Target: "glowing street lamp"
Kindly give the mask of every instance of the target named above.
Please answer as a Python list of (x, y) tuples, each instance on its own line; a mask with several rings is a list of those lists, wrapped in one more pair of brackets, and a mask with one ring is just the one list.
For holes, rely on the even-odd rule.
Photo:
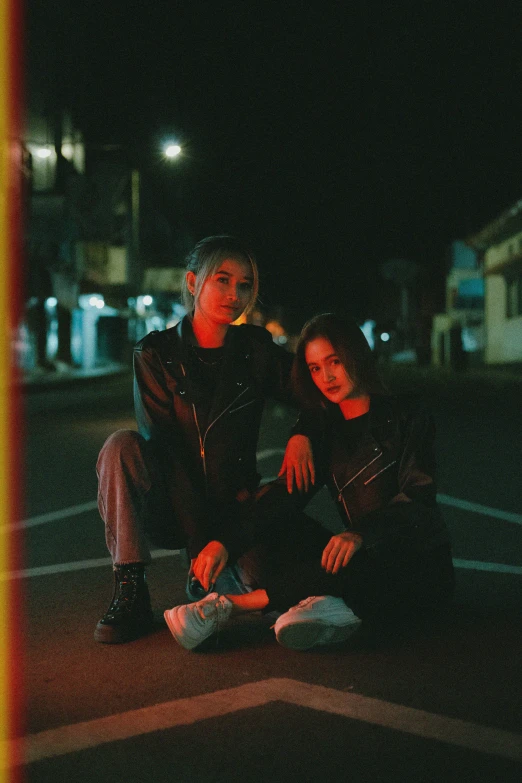
[(172, 143), (168, 143), (164, 149), (164, 153), (167, 158), (176, 158), (182, 153), (182, 149), (180, 145)]

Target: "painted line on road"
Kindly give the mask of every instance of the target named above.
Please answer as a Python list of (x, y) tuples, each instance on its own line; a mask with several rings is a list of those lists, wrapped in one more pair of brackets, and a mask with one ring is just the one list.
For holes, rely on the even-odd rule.
[[(7, 572), (0, 572), (0, 581), (29, 578), (83, 570), (91, 568), (103, 567), (112, 565), (112, 561), (110, 557), (106, 557), (95, 559), (89, 559), (36, 567), (22, 570)], [(160, 549), (151, 551), (151, 555), (153, 559), (179, 555), (182, 550), (166, 550)]]
[[(64, 508), (56, 511), (40, 514), (18, 522), (7, 525), (0, 526), (2, 530), (11, 531), (35, 527), (44, 524), (61, 520), (77, 515), (95, 510), (98, 506), (97, 501), (91, 501)], [(257, 459), (260, 461), (275, 456), (284, 454), (286, 450), (279, 448), (274, 449), (267, 449), (257, 452)]]
[(476, 503), (456, 498), (443, 494), (438, 493), (436, 498), (441, 504), (450, 506), (492, 517), (516, 524), (522, 524), (522, 514), (513, 513)]
[(57, 521), (97, 509), (97, 501), (90, 501), (65, 508), (55, 511), (36, 515), (28, 519), (7, 525), (2, 527), (6, 530), (16, 530), (30, 528), (43, 524)]
[[(55, 511), (37, 515), (22, 521), (0, 527), (6, 530), (17, 530), (35, 527), (47, 523), (57, 521), (97, 509), (97, 500), (79, 504)], [(464, 510), (503, 520), (511, 523), (522, 524), (522, 514), (502, 510), (439, 493), (437, 499), (439, 503)], [(275, 456), (285, 454), (284, 449), (276, 448), (262, 450), (256, 453), (259, 461)], [(262, 485), (277, 479), (276, 475), (262, 478)]]
[(228, 715), (242, 710), (262, 707), (274, 702), (285, 703), (335, 715), (485, 754), (516, 760), (522, 759), (522, 737), (515, 733), (360, 695), (284, 678), (273, 678), (210, 693), (171, 701), (119, 714), (32, 734), (15, 741), (21, 743), (21, 756), (26, 764), (98, 747), (103, 745)]
[(259, 461), (270, 458), (270, 457), (284, 455), (286, 449), (276, 448), (271, 449), (267, 449), (257, 452), (256, 456)]
[[(437, 493), (437, 500), (441, 505), (446, 505), (502, 520), (508, 522), (518, 524), (522, 524), (522, 514), (519, 514), (498, 509), (481, 504), (456, 498), (442, 493)], [(276, 480), (277, 476), (271, 476), (262, 478), (261, 484), (266, 484)]]
[(459, 559), (453, 559), (453, 563), (456, 568), (481, 571), (522, 575), (522, 567), (500, 563), (475, 561)]
[[(111, 565), (112, 561), (109, 557), (94, 559), (89, 559), (36, 567), (22, 570), (0, 573), (0, 581), (5, 581), (51, 575), (68, 572), (72, 572)], [(522, 575), (522, 567), (501, 563), (476, 561), (459, 559), (453, 559), (453, 563), (456, 568), (488, 572)], [(182, 550), (153, 550), (151, 554), (154, 559), (179, 555)]]

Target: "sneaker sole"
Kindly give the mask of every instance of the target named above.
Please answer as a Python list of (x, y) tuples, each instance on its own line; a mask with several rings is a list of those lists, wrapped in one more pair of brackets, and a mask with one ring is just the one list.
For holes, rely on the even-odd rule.
[(164, 612), (164, 617), (167, 625), (174, 639), (184, 648), (188, 650), (192, 650), (204, 641), (200, 639), (194, 641), (187, 638), (186, 630), (178, 620), (178, 616), (175, 609), (171, 609)]
[(352, 623), (340, 626), (336, 626), (316, 620), (308, 622), (290, 623), (277, 630), (276, 637), (279, 644), (289, 649), (300, 650), (306, 650), (315, 646), (335, 644), (346, 640), (357, 632), (361, 623)]

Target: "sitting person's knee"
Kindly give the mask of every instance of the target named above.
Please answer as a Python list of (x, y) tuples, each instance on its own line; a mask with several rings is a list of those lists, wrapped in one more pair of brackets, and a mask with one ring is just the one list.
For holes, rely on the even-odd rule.
[(116, 459), (120, 460), (141, 450), (143, 438), (137, 431), (120, 429), (116, 431), (109, 436), (101, 449), (98, 462), (108, 459), (112, 461)]

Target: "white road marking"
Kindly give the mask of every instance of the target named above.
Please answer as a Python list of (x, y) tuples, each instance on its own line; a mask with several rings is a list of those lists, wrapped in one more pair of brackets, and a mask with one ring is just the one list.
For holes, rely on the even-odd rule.
[[(0, 572), (0, 581), (4, 581), (50, 575), (59, 573), (70, 572), (113, 565), (110, 557), (82, 560), (30, 568), (22, 570), (7, 572)], [(152, 550), (151, 555), (153, 559), (180, 555), (180, 549), (175, 550)]]
[[(12, 580), (36, 577), (68, 572), (72, 572), (111, 565), (111, 558), (106, 558), (90, 559), (61, 563), (8, 572), (0, 572), (0, 582)], [(475, 561), (459, 559), (453, 559), (454, 567), (462, 569), (522, 575), (522, 567), (500, 563)], [(151, 554), (153, 559), (179, 555), (182, 550), (153, 550)]]
[[(31, 568), (20, 571), (0, 573), (0, 581), (46, 575), (103, 566), (111, 563), (110, 558), (100, 558)], [(97, 509), (97, 501), (91, 501), (55, 511), (41, 514), (19, 522), (1, 527), (6, 530), (16, 530), (35, 527), (44, 524), (61, 520)], [(445, 494), (439, 493), (436, 499), (442, 504), (465, 510), (517, 524), (522, 524), (522, 515), (449, 496)], [(522, 567), (500, 563), (454, 559), (454, 564), (456, 568), (521, 575)], [(284, 449), (275, 448), (262, 450), (257, 453), (257, 458), (261, 461), (270, 457), (284, 454)], [(156, 552), (155, 557), (162, 557), (179, 553), (179, 550), (162, 550), (163, 554)], [(265, 484), (273, 481), (278, 477), (270, 476), (263, 479), (261, 483)]]
[[(509, 512), (480, 504), (452, 497), (442, 493), (437, 493), (437, 500), (440, 504), (462, 509), (468, 511), (503, 520), (504, 521), (517, 524), (522, 524), (522, 515), (513, 512)], [(271, 476), (262, 478), (261, 484), (266, 484), (276, 480), (277, 476)]]
[(485, 562), (457, 559), (453, 559), (453, 563), (456, 568), (492, 572), (522, 575), (522, 566), (517, 566), (492, 562)]
[(442, 505), (447, 505), (491, 517), (501, 519), (501, 520), (517, 524), (522, 524), (522, 514), (513, 513), (476, 503), (456, 498), (443, 494), (439, 493), (436, 498)]
[(284, 678), (274, 678), (210, 693), (176, 700), (102, 718), (40, 732), (15, 741), (22, 744), (22, 758), (28, 764), (151, 733), (183, 726), (276, 702), (281, 702), (333, 714), (478, 752), (515, 760), (522, 760), (522, 737), (515, 733), (396, 704), (378, 699)]
[(1, 527), (6, 530), (16, 530), (34, 527), (43, 524), (56, 521), (97, 509), (97, 500), (88, 502), (61, 509), (53, 512), (43, 513), (22, 521), (3, 526)]
[[(6, 531), (30, 528), (43, 524), (56, 521), (97, 509), (97, 501), (91, 501), (55, 511), (37, 515), (28, 519), (0, 527)], [(436, 499), (442, 504), (454, 507), (517, 524), (522, 524), (522, 514), (502, 510), (439, 493)], [(273, 448), (257, 451), (257, 460), (262, 461), (271, 457), (284, 454), (285, 450), (281, 448)], [(262, 485), (276, 480), (277, 476), (271, 476), (262, 478)]]
[[(90, 501), (47, 513), (39, 514), (25, 520), (6, 525), (0, 526), (2, 530), (12, 531), (34, 527), (51, 522), (54, 522), (97, 509), (97, 501)], [(263, 450), (257, 453), (257, 458), (261, 461), (270, 457), (284, 454), (286, 450), (279, 448)]]
[(269, 458), (273, 456), (284, 455), (286, 449), (277, 448), (272, 449), (267, 449), (257, 452), (256, 456), (259, 461)]

